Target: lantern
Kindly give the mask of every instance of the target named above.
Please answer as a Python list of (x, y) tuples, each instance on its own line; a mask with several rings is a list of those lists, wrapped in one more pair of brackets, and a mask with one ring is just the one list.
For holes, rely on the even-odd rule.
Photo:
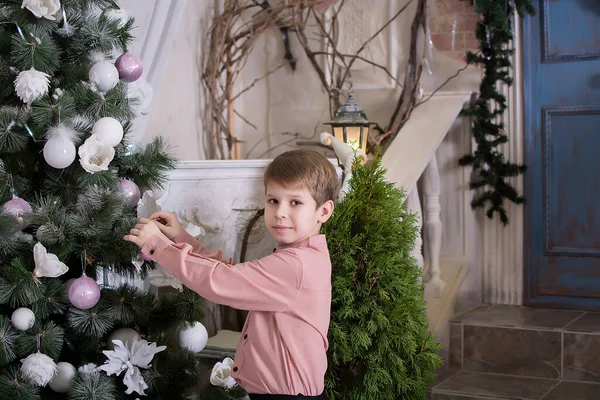
[(332, 126), (333, 136), (337, 139), (347, 144), (356, 151), (361, 149), (366, 155), (366, 148), (370, 127), (373, 123), (367, 120), (365, 113), (355, 101), (352, 92), (349, 92), (347, 102), (336, 111), (333, 120), (325, 123)]

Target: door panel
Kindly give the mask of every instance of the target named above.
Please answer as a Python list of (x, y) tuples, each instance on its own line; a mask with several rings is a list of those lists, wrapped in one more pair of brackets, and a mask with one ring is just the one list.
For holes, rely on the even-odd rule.
[(525, 195), (527, 200), (525, 208), (525, 303), (529, 305), (600, 310), (600, 46), (600, 0), (540, 0), (537, 5), (537, 16), (527, 18), (523, 21), (525, 161), (529, 168), (525, 176)]

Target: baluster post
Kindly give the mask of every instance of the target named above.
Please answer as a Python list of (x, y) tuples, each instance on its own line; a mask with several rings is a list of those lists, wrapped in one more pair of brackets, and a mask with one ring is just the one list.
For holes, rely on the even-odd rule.
[(441, 278), (440, 255), (441, 250), (442, 230), (440, 196), (441, 188), (439, 171), (435, 153), (434, 153), (423, 174), (422, 178), (424, 197), (424, 225), (426, 232), (425, 252), (429, 263), (429, 275), (430, 279), (427, 283), (428, 290), (431, 290), (435, 296), (440, 298), (445, 288), (445, 283)]

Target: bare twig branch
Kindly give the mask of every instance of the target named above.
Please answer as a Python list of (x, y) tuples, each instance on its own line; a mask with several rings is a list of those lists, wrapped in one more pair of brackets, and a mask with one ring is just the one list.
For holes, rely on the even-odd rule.
[(266, 78), (273, 73), (285, 66), (285, 64), (280, 64), (275, 68), (268, 71), (263, 75), (253, 80), (252, 83), (242, 90), (231, 99), (232, 102), (236, 100), (238, 98), (243, 94), (248, 91), (253, 87), (255, 86), (255, 84), (262, 80)]
[[(361, 56), (357, 56), (358, 59), (363, 61), (371, 65), (384, 71), (388, 77), (392, 79), (396, 84), (402, 87), (402, 83), (389, 71), (387, 67), (384, 66), (366, 58)], [(331, 56), (334, 54), (326, 52), (319, 51), (314, 53), (316, 55), (326, 55)], [(341, 58), (354, 57), (355, 55), (340, 53), (338, 53)]]
[(256, 130), (258, 129), (256, 125), (255, 125), (251, 122), (245, 117), (241, 115), (238, 111), (234, 109), (235, 115), (236, 115), (241, 119), (247, 124), (249, 125)]
[[(411, 27), (411, 45), (409, 55), (409, 59), (405, 71), (405, 79), (403, 89), (389, 122), (384, 138), (377, 141), (382, 145), (384, 153), (400, 128), (408, 118), (416, 101), (416, 95), (422, 71), (422, 61), (419, 57), (417, 46), (419, 42), (419, 36), (425, 34), (426, 14), (426, 6), (427, 0), (418, 0), (417, 11)], [(400, 123), (395, 122), (400, 114)]]

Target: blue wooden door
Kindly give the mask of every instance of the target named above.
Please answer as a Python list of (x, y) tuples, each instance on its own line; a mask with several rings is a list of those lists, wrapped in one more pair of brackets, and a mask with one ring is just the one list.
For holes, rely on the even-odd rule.
[(525, 304), (532, 306), (600, 310), (600, 0), (540, 0), (536, 5), (537, 16), (524, 19), (523, 26), (525, 161), (529, 168), (525, 177), (525, 284)]

